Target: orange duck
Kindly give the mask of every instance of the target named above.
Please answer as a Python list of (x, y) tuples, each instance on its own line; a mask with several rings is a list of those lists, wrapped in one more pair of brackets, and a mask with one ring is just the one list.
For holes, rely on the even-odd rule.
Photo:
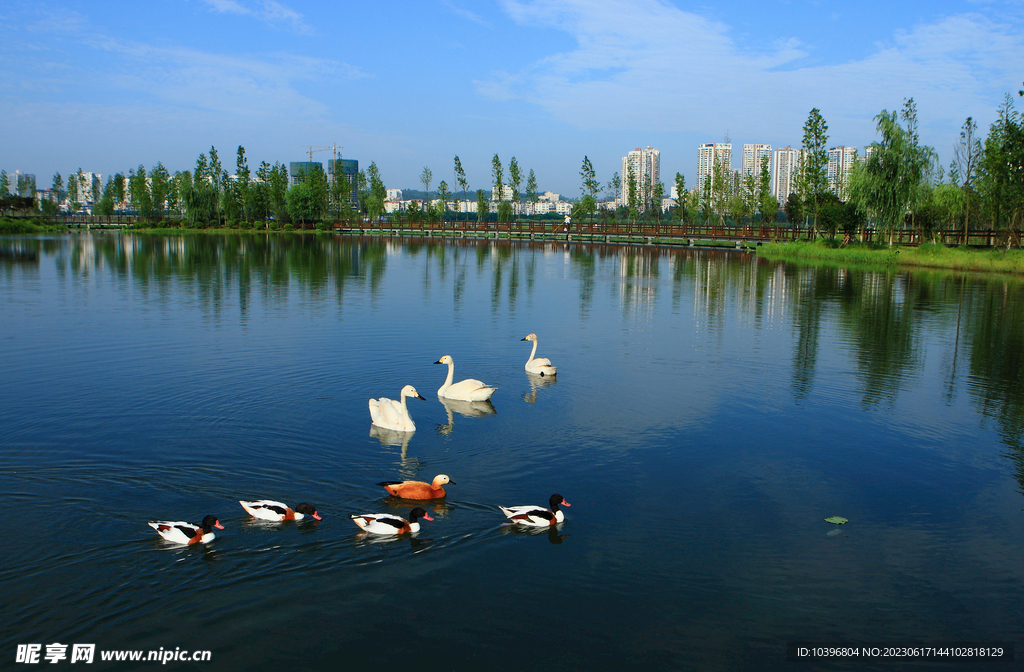
[(443, 486), (447, 484), (455, 485), (455, 481), (451, 481), (447, 475), (439, 474), (430, 483), (415, 481), (387, 481), (376, 484), (385, 488), (389, 494), (403, 499), (414, 500), (427, 500), (444, 498), (447, 494)]

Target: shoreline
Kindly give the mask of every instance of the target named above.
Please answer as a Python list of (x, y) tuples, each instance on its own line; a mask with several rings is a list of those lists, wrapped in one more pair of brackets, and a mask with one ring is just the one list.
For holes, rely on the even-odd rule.
[(890, 247), (871, 244), (855, 243), (842, 247), (831, 247), (827, 241), (788, 243), (767, 243), (757, 248), (758, 256), (772, 260), (785, 260), (807, 262), (821, 262), (846, 266), (855, 265), (859, 267), (935, 270), (1010, 275), (1024, 275), (1024, 249), (975, 249), (960, 247), (947, 247), (937, 244), (928, 243), (915, 247)]

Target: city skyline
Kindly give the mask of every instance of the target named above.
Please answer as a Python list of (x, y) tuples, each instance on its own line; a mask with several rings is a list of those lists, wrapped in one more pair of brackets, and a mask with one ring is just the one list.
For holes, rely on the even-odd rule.
[(473, 189), (490, 186), (490, 159), (496, 152), (506, 165), (513, 155), (547, 189), (577, 197), (582, 156), (589, 155), (602, 185), (612, 178), (628, 148), (651, 146), (661, 150), (663, 183), (680, 171), (692, 186), (698, 181), (693, 147), (731, 135), (733, 143), (798, 147), (808, 112), (818, 106), (829, 125), (829, 146), (864, 147), (876, 138), (873, 118), (883, 109), (896, 110), (911, 96), (918, 104), (922, 142), (933, 146), (947, 166), (964, 117), (973, 116), (984, 134), (1007, 92), (1016, 95), (1024, 69), (1024, 31), (1018, 3), (947, 2), (864, 5), (848, 10), (804, 2), (772, 7), (733, 0), (708, 9), (656, 0), (590, 3), (583, 0), (467, 2), (448, 0), (389, 8), (369, 6), (302, 6), (267, 0), (181, 0), (162, 6), (55, 2), (47, 5), (13, 0), (0, 9), (0, 112), (8, 131), (0, 135), (0, 168), (36, 175), (38, 187), (47, 187), (54, 172), (90, 171), (107, 175), (161, 162), (171, 171), (193, 169), (197, 155), (215, 145), (224, 160), (243, 144), (251, 164), (302, 161), (306, 146), (336, 143), (363, 168), (375, 161), (388, 187), (414, 188), (424, 165), (451, 185), (453, 156), (460, 155)]

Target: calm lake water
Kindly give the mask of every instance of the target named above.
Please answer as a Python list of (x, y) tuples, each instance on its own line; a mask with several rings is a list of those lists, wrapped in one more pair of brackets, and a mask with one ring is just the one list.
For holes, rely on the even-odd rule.
[[(423, 670), (777, 670), (882, 668), (880, 662), (787, 663), (788, 642), (1024, 642), (1024, 286), (1016, 279), (939, 274), (867, 271), (766, 262), (748, 254), (661, 248), (300, 236), (88, 234), (0, 238), (0, 488), (8, 512), (0, 569), (0, 669), (50, 667), (14, 664), (18, 644), (95, 643), (97, 668), (132, 666), (99, 661), (100, 650), (211, 650), (212, 662), (177, 666), (201, 670), (360, 670), (412, 664)], [(410, 512), (410, 504), (386, 500), (378, 480), (429, 479), (440, 472), (457, 482), (416, 537), (385, 539), (361, 537), (349, 513)], [(418, 431), (404, 437), (371, 431), (367, 399), (396, 396), (409, 383), (427, 399), (408, 402)], [(499, 388), (485, 409), (446, 408), (435, 395), (447, 372), (434, 361), (451, 354), (457, 379), (476, 377)], [(557, 491), (572, 504), (557, 530), (524, 531), (507, 527), (497, 505), (542, 504)], [(206, 547), (178, 547), (158, 539), (146, 520), (196, 520), (215, 513), (226, 528)], [(250, 521), (236, 500), (260, 498), (316, 504), (324, 521), (273, 524)], [(555, 379), (535, 379), (524, 372), (531, 331), (559, 371)], [(932, 662), (925, 667), (1012, 669), (1013, 663)], [(841, 528), (823, 521), (831, 515), (850, 519)]]

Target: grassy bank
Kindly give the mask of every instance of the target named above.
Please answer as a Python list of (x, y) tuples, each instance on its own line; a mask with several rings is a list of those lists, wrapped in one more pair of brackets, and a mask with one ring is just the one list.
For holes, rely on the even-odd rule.
[(5, 217), (0, 219), (0, 235), (7, 234), (28, 234), (43, 233), (57, 231), (66, 231), (68, 227), (61, 225), (56, 225), (49, 223), (42, 219), (30, 218), (11, 218)]
[(961, 247), (949, 248), (942, 245), (928, 244), (917, 247), (890, 247), (880, 245), (855, 243), (841, 248), (828, 241), (804, 242), (762, 244), (757, 250), (757, 254), (767, 259), (811, 260), (865, 266), (888, 267), (918, 267), (973, 272), (1024, 274), (1024, 250), (987, 249), (981, 250)]

